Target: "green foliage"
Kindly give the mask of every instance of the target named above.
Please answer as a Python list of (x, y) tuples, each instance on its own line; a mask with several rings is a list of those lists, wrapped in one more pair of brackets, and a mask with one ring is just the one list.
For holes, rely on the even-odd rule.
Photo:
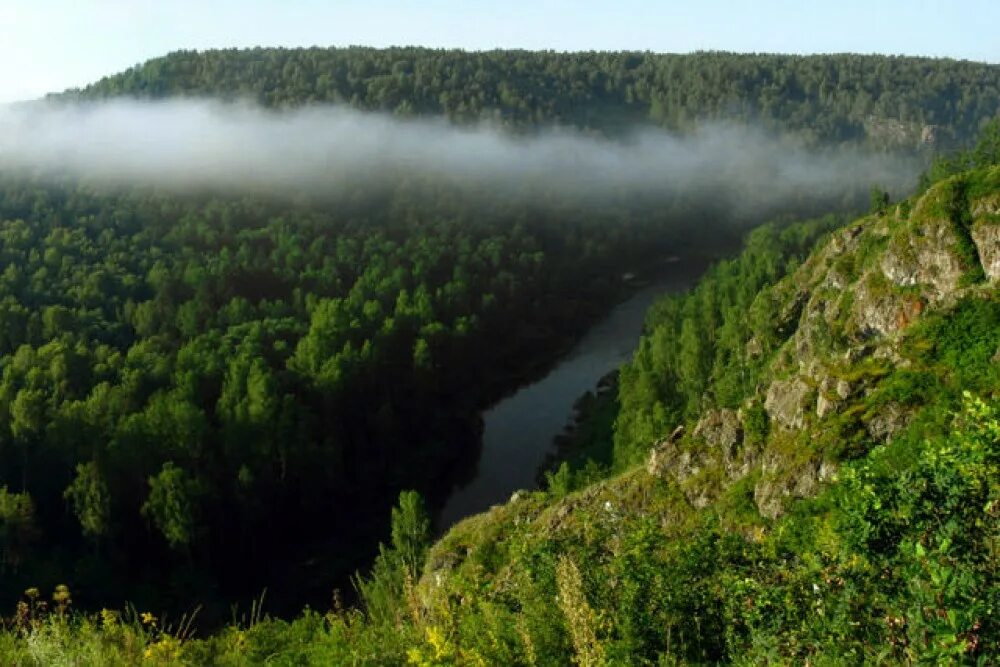
[(64, 497), (70, 502), (79, 521), (84, 535), (97, 538), (106, 534), (109, 530), (110, 512), (110, 499), (107, 485), (102, 477), (96, 462), (78, 463), (74, 480), (64, 493)]
[(430, 520), (422, 497), (416, 491), (402, 491), (397, 506), (391, 511), (391, 546), (379, 545), (379, 552), (370, 571), (367, 576), (355, 575), (353, 582), (362, 602), (366, 616), (373, 624), (396, 625), (402, 622), (408, 613), (411, 617), (416, 613), (413, 608), (414, 585), (420, 574), (419, 569), (424, 562), (431, 541)]
[(554, 499), (559, 499), (564, 497), (570, 493), (573, 489), (573, 474), (568, 462), (563, 461), (555, 471), (547, 471), (545, 475), (547, 491)]
[[(405, 487), (431, 492), (449, 486), (475, 433), (475, 415), (576, 334), (619, 295), (620, 285), (607, 279), (663, 253), (684, 231), (664, 233), (672, 213), (649, 212), (645, 203), (614, 202), (604, 208), (561, 202), (500, 202), (484, 208), (481, 196), (428, 181), (363, 192), (341, 204), (131, 191), (106, 192), (72, 184), (43, 184), (5, 174), (0, 199), (0, 482), (32, 495), (38, 527), (60, 545), (22, 560), (32, 572), (0, 582), (0, 590), (10, 596), (49, 571), (78, 571), (74, 586), (106, 593), (108, 603), (134, 589), (151, 605), (190, 576), (206, 583), (205, 596), (213, 597), (221, 579), (246, 581), (246, 596), (272, 582), (261, 561), (288, 568), (304, 546), (332, 555), (320, 574), (324, 590), (343, 583), (357, 563), (372, 557), (396, 496)], [(158, 478), (168, 461), (184, 473), (198, 497), (180, 504), (197, 508), (198, 525), (148, 499), (147, 478)], [(299, 590), (286, 592), (295, 610), (302, 601)], [(77, 520), (67, 523), (67, 504)], [(317, 541), (317, 521), (326, 527)]]
[(927, 318), (916, 326), (907, 339), (904, 351), (908, 356), (934, 370), (956, 391), (967, 390), (979, 392), (994, 391), (1000, 381), (1000, 368), (994, 358), (1000, 348), (1000, 305), (994, 293), (983, 298), (969, 297), (962, 300), (951, 309)]
[[(987, 664), (1000, 650), (1000, 624), (995, 617), (1000, 600), (1000, 423), (995, 356), (1000, 343), (1000, 313), (993, 290), (980, 289), (925, 317), (906, 331), (896, 347), (907, 363), (894, 367), (884, 359), (865, 358), (836, 373), (851, 382), (871, 382), (874, 389), (844, 417), (894, 401), (920, 410), (908, 429), (887, 444), (855, 450), (817, 497), (792, 504), (785, 515), (771, 522), (757, 515), (753, 501), (755, 476), (749, 475), (702, 511), (693, 510), (677, 486), (634, 469), (568, 495), (579, 471), (566, 464), (550, 477), (550, 489), (462, 522), (428, 552), (429, 523), (420, 495), (404, 491), (392, 513), (391, 546), (382, 548), (369, 575), (355, 579), (364, 611), (334, 610), (324, 616), (308, 610), (293, 622), (261, 617), (198, 640), (145, 622), (119, 625), (82, 614), (39, 616), (0, 632), (0, 660), (18, 665), (61, 662), (193, 664), (435, 664), (637, 664)], [(756, 400), (743, 409), (747, 443), (768, 438), (767, 416)], [(167, 463), (157, 483), (183, 487), (181, 470)], [(661, 304), (650, 320), (676, 311)], [(963, 389), (967, 386), (990, 398), (979, 399)], [(831, 421), (832, 438), (844, 435)]]
[(415, 491), (402, 491), (399, 497), (398, 506), (391, 511), (391, 546), (402, 559), (412, 576), (416, 576), (418, 566), (423, 562), (431, 537), (430, 527), (431, 523), (423, 498)]
[(747, 442), (752, 445), (763, 444), (766, 439), (770, 429), (770, 421), (767, 413), (763, 405), (758, 402), (755, 402), (745, 409), (743, 415), (743, 425)]
[(11, 493), (4, 485), (0, 490), (0, 571), (17, 570), (28, 555), (27, 551), (37, 536), (37, 528), (35, 522), (35, 509), (31, 497), (26, 493)]
[[(891, 621), (886, 629), (888, 644), (901, 659), (956, 660), (971, 655), (990, 655), (1000, 647), (1000, 628), (991, 611), (1000, 595), (1000, 571), (995, 551), (998, 534), (995, 512), (1000, 495), (1000, 426), (998, 408), (968, 397), (952, 436), (921, 443), (901, 441), (873, 452), (867, 460), (842, 475), (842, 485), (836, 489), (837, 519), (846, 547), (868, 553), (873, 565), (887, 567), (901, 587), (886, 586), (882, 604)], [(891, 451), (911, 446), (915, 451)]]
[(194, 539), (196, 527), (196, 497), (198, 493), (196, 482), (181, 468), (168, 461), (163, 466), (158, 474), (149, 478), (149, 495), (141, 509), (143, 515), (149, 517), (173, 549), (187, 548)]
[[(98, 618), (76, 614), (31, 616), (26, 605), (24, 629), (0, 631), (0, 659), (22, 665), (85, 659), (94, 664), (135, 664), (144, 659), (164, 664), (400, 664), (567, 664), (758, 664), (762, 663), (987, 664), (1000, 648), (1000, 624), (994, 616), (1000, 597), (1000, 571), (995, 552), (1000, 540), (1000, 405), (966, 396), (947, 433), (927, 439), (915, 431), (841, 468), (837, 480), (817, 498), (801, 503), (767, 530), (748, 535), (726, 530), (715, 512), (702, 512), (665, 530), (659, 516), (672, 505), (660, 482), (633, 474), (611, 481), (614, 487), (590, 497), (576, 496), (562, 527), (541, 532), (521, 529), (494, 534), (506, 556), (503, 567), (484, 571), (478, 564), (458, 562), (424, 605), (412, 603), (414, 591), (405, 581), (395, 591), (395, 613), (387, 616), (335, 610), (324, 616), (309, 611), (292, 622), (257, 617), (198, 640), (145, 614), (130, 621), (108, 611)], [(621, 501), (643, 498), (644, 512), (619, 512)]]
[(654, 305), (647, 316), (646, 331), (631, 362), (621, 370), (619, 390), (620, 411), (614, 429), (614, 461), (619, 470), (639, 461), (650, 444), (670, 433), (678, 424), (711, 406), (736, 407), (755, 390), (760, 375), (775, 349), (792, 334), (797, 312), (779, 312), (785, 296), (768, 289), (800, 262), (821, 236), (843, 222), (832, 215), (823, 219), (787, 225), (768, 224), (751, 232), (744, 250), (736, 259), (724, 261), (713, 267), (690, 294), (666, 297)]
[(870, 193), (870, 203), (869, 212), (875, 214), (882, 214), (888, 209), (890, 198), (889, 193), (886, 192), (881, 188), (877, 186), (872, 186)]
[(921, 178), (920, 189), (925, 190), (934, 184), (966, 171), (1000, 164), (1000, 118), (991, 118), (977, 135), (977, 141), (972, 148), (959, 151), (951, 155), (940, 156), (935, 159), (928, 170)]

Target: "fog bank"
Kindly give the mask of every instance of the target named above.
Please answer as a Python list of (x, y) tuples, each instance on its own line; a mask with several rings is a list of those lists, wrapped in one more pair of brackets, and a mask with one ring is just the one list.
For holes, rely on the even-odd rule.
[(920, 167), (915, 159), (848, 148), (808, 149), (790, 138), (775, 137), (751, 128), (713, 123), (684, 138), (651, 128), (639, 129), (621, 141), (594, 137), (568, 130), (550, 129), (528, 137), (516, 137), (490, 126), (458, 127), (443, 120), (406, 120), (339, 107), (314, 107), (276, 113), (248, 106), (189, 100), (153, 102), (123, 100), (91, 103), (44, 103), (0, 108), (0, 170), (27, 170), (39, 176), (70, 177), (114, 185), (149, 185), (182, 190), (212, 188), (336, 197), (365, 184), (391, 184), (395, 179), (419, 176), (505, 195), (595, 198), (626, 194), (670, 197), (681, 194), (705, 195), (737, 206), (773, 208), (790, 198), (829, 198), (865, 190), (875, 183), (898, 195), (914, 185)]

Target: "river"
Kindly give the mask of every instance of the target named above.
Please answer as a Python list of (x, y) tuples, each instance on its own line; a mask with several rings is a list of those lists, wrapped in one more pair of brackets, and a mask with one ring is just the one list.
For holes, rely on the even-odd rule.
[(588, 390), (594, 389), (600, 378), (626, 361), (637, 347), (646, 311), (658, 296), (690, 288), (704, 270), (704, 263), (680, 261), (669, 265), (651, 285), (640, 289), (613, 309), (586, 333), (564, 358), (542, 379), (521, 388), (485, 412), (481, 454), (475, 477), (466, 485), (452, 492), (440, 514), (439, 527), (444, 530), (466, 516), (484, 511), (493, 505), (507, 501), (514, 490), (535, 488), (538, 469), (554, 446), (554, 440), (572, 420), (575, 401)]

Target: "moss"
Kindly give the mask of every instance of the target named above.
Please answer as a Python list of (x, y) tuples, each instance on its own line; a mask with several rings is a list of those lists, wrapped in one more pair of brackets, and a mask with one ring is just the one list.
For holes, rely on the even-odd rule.
[(856, 331), (856, 327), (852, 326), (855, 295), (854, 290), (846, 289), (839, 292), (834, 312), (834, 318), (828, 323), (833, 341), (835, 346), (843, 348), (850, 344), (850, 332)]
[(718, 460), (710, 460), (693, 475), (683, 482), (682, 488), (688, 498), (694, 498), (703, 497), (714, 501), (720, 492), (728, 486), (728, 480), (722, 465)]
[(852, 385), (862, 384), (889, 374), (892, 370), (890, 363), (884, 359), (878, 359), (867, 357), (852, 364), (844, 364), (832, 367), (829, 371), (833, 377), (844, 380)]
[(760, 478), (760, 471), (755, 471), (732, 484), (721, 493), (715, 504), (715, 509), (719, 516), (723, 527), (727, 530), (745, 532), (750, 528), (768, 525), (768, 521), (761, 516), (754, 500), (754, 489)]
[(795, 469), (811, 460), (815, 452), (815, 440), (812, 436), (810, 431), (805, 429), (792, 431), (782, 429), (773, 431), (768, 439), (764, 456), (777, 457), (781, 464), (780, 469), (789, 470)]
[(855, 282), (858, 278), (860, 274), (856, 253), (846, 252), (837, 257), (833, 264), (833, 269), (848, 282)]
[(815, 431), (815, 451), (827, 460), (838, 461), (856, 458), (870, 450), (871, 442), (863, 422), (866, 407), (862, 401), (855, 401), (826, 417)]
[(942, 184), (942, 196), (944, 200), (944, 210), (956, 239), (956, 245), (955, 250), (965, 270), (965, 274), (961, 278), (959, 286), (966, 286), (982, 282), (985, 278), (985, 274), (979, 261), (978, 252), (971, 236), (972, 218), (970, 207), (969, 181), (963, 177), (957, 177)]
[(865, 285), (871, 297), (876, 298), (886, 296), (892, 293), (894, 286), (880, 269), (875, 269), (868, 274), (865, 281)]
[(965, 180), (969, 199), (973, 201), (985, 197), (997, 195), (997, 191), (1000, 190), (1000, 166), (991, 167), (973, 170), (965, 174)]
[(871, 268), (881, 256), (888, 244), (890, 239), (889, 235), (878, 234), (872, 231), (867, 231), (860, 236), (858, 248), (856, 254), (855, 264), (859, 274)]
[(746, 444), (752, 446), (763, 444), (765, 442), (770, 430), (770, 421), (766, 410), (762, 404), (758, 401), (753, 401), (744, 409), (742, 414), (743, 420), (744, 436)]
[(866, 400), (865, 404), (867, 411), (871, 412), (873, 408), (891, 403), (895, 403), (906, 406), (918, 405), (929, 401), (941, 390), (940, 381), (937, 375), (927, 370), (906, 368), (895, 370), (880, 381), (876, 389), (870, 393)]

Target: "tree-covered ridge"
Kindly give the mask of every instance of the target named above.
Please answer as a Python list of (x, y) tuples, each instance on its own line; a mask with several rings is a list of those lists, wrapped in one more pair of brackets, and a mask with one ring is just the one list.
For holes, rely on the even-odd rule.
[(710, 120), (753, 122), (769, 129), (796, 132), (815, 141), (867, 141), (875, 145), (916, 147), (922, 142), (967, 144), (1000, 107), (1000, 66), (925, 58), (852, 55), (799, 56), (710, 52), (681, 55), (628, 52), (563, 53), (516, 51), (469, 52), (410, 48), (352, 48), (264, 49), (176, 52), (106, 78), (74, 94), (89, 98), (125, 95), (142, 97), (199, 96), (246, 98), (267, 106), (282, 107), (314, 103), (334, 103), (404, 115), (443, 115), (458, 121), (492, 121), (527, 130), (541, 124), (560, 124), (613, 133), (627, 130), (638, 120), (681, 131)]

